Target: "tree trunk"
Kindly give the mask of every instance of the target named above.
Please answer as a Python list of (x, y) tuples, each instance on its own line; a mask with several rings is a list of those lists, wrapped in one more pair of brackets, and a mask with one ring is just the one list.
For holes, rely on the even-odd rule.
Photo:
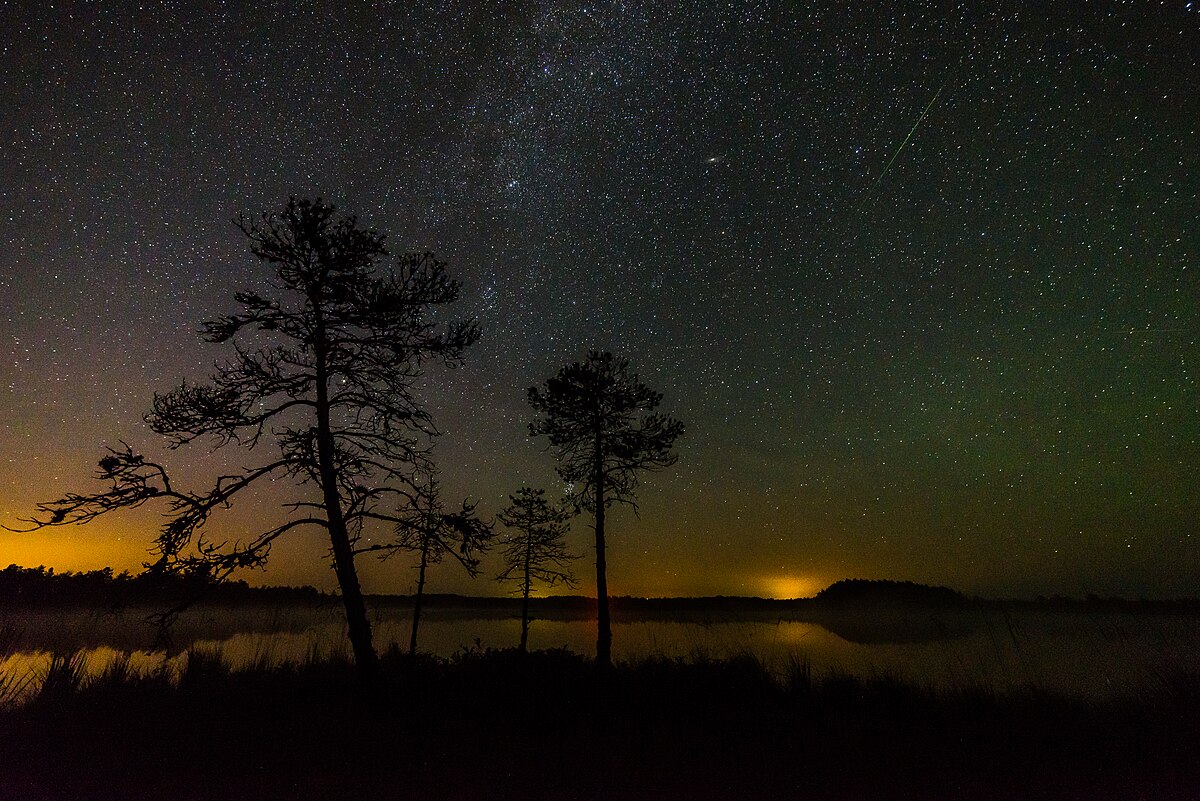
[(360, 678), (368, 685), (374, 681), (377, 670), (377, 657), (372, 641), (372, 634), (365, 603), (353, 561), (353, 556), (344, 520), (339, 520), (337, 524), (330, 520), (330, 536), (334, 559), (334, 565), (341, 592), (347, 620), (348, 633)]
[(423, 591), (425, 584), (429, 541), (427, 536), (422, 542), (421, 558), (419, 568), (419, 576), (414, 605), (413, 618), (410, 637), (409, 652), (410, 656), (416, 654), (417, 646), (417, 636), (422, 603)]
[(527, 653), (527, 646), (529, 622), (528, 610), (529, 606), (530, 584), (530, 553), (532, 545), (527, 540), (524, 567), (523, 596), (521, 626), (521, 635), (519, 649), (521, 654)]
[(372, 641), (372, 634), (364, 599), (354, 563), (354, 557), (337, 487), (337, 474), (334, 461), (334, 443), (331, 429), (324, 345), (319, 339), (315, 354), (317, 439), (318, 463), (335, 571), (338, 581), (346, 614), (348, 633), (359, 675), (365, 684), (372, 684), (377, 672), (378, 660)]
[(596, 663), (603, 669), (611, 668), (611, 646), (612, 636), (610, 620), (606, 573), (605, 540), (604, 528), (605, 516), (603, 454), (599, 436), (597, 436), (596, 448), (595, 483), (595, 537), (597, 581), (598, 627)]

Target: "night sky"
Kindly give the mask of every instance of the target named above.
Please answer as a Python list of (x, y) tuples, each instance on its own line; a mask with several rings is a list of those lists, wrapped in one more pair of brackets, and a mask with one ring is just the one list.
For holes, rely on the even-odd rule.
[[(158, 456), (157, 441), (141, 420), (154, 393), (206, 375), (223, 348), (199, 341), (200, 322), (232, 310), (234, 290), (262, 286), (266, 274), (230, 221), (239, 213), (281, 209), (289, 195), (323, 197), (388, 235), (393, 250), (434, 250), (465, 284), (458, 314), (478, 316), (484, 335), (457, 372), (431, 371), (422, 393), (446, 434), (437, 450), (445, 485), (493, 514), (522, 481), (559, 491), (551, 456), (527, 436), (526, 390), (593, 348), (625, 354), (687, 427), (676, 466), (642, 482), (640, 518), (620, 510), (610, 520), (609, 588), (615, 595), (739, 594), (801, 596), (841, 577), (910, 579), (987, 595), (1094, 594), (1159, 597), (1200, 594), (1200, 313), (1200, 3), (1021, 4), (790, 3), (388, 4), (345, 10), (337, 3), (200, 4), (0, 2), (0, 342), (0, 522), (13, 525), (39, 501), (86, 488), (103, 447), (123, 439)], [(117, 515), (86, 526), (0, 536), (0, 564), (135, 568), (146, 558), (156, 515)], [(253, 582), (334, 584), (319, 532), (280, 547)], [(404, 562), (362, 563), (367, 591), (410, 591), (415, 576)], [(467, 581), (446, 563), (431, 577), (429, 590), (503, 594), (497, 583)], [(170, 464), (207, 482), (219, 460), (200, 446), (168, 455)], [(279, 500), (261, 496), (217, 524), (236, 537)], [(584, 577), (592, 570), (585, 517), (570, 536)], [(262, 457), (230, 454), (242, 466)]]

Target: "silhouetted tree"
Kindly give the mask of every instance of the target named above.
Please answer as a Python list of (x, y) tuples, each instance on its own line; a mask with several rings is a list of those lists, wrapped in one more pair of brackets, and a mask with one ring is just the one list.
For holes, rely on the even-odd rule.
[(360, 551), (384, 551), (382, 558), (387, 558), (399, 550), (418, 553), (418, 579), (415, 597), (409, 648), (409, 654), (416, 654), (418, 630), (428, 566), (442, 562), (447, 552), (458, 561), (473, 579), (479, 575), (479, 557), (490, 548), (493, 530), (491, 524), (480, 519), (475, 513), (476, 505), (464, 500), (458, 510), (448, 512), (442, 504), (440, 483), (435, 471), (430, 473), (426, 480), (412, 489), (411, 503), (400, 512), (396, 525), (394, 543), (368, 546)]
[[(176, 487), (166, 468), (127, 447), (109, 452), (100, 462), (97, 477), (109, 483), (109, 489), (39, 505), (40, 516), (28, 521), (39, 527), (87, 522), (114, 509), (137, 507), (162, 498), (169, 510), (154, 550), (160, 555), (151, 570), (205, 574), (219, 581), (238, 568), (264, 565), (273, 543), (289, 531), (307, 525), (327, 530), (356, 663), (368, 679), (377, 661), (354, 559), (355, 546), (368, 521), (401, 522), (394, 511), (416, 472), (425, 472), (430, 439), (438, 432), (414, 393), (414, 385), (430, 361), (455, 366), (478, 335), (474, 321), (434, 322), (433, 310), (457, 300), (460, 285), (447, 276), (444, 263), (427, 254), (399, 255), (392, 270), (378, 267), (387, 254), (382, 234), (360, 227), (353, 216), (337, 216), (332, 204), (292, 198), (281, 214), (236, 220), (254, 255), (273, 269), (272, 297), (245, 290), (234, 295), (242, 310), (204, 323), (203, 338), (212, 343), (230, 343), (233, 353), (205, 383), (188, 383), (154, 398), (152, 411), (145, 418), (152, 430), (166, 437), (172, 450), (204, 437), (219, 447), (235, 443), (251, 449), (273, 440), (278, 450), (258, 466), (219, 476), (209, 490), (193, 492)], [(204, 532), (211, 513), (228, 506), (243, 489), (283, 477), (315, 490), (284, 506), (283, 519), (243, 543), (212, 539)]]
[(585, 360), (566, 367), (540, 387), (528, 389), (528, 401), (538, 416), (530, 425), (531, 436), (546, 435), (559, 460), (558, 473), (565, 482), (575, 487), (575, 503), (594, 514), (598, 607), (597, 663), (603, 666), (611, 665), (611, 628), (607, 590), (605, 548), (605, 509), (616, 501), (636, 507), (635, 493), (639, 471), (660, 469), (674, 464), (677, 458), (670, 449), (684, 430), (682, 422), (654, 411), (663, 397), (640, 382), (627, 361), (606, 352), (590, 352)]
[(527, 649), (529, 622), (529, 597), (534, 582), (542, 582), (552, 586), (560, 581), (569, 586), (575, 586), (575, 579), (568, 566), (570, 561), (576, 557), (568, 552), (563, 538), (569, 529), (569, 511), (560, 507), (552, 506), (545, 500), (545, 490), (522, 487), (515, 496), (510, 494), (510, 505), (496, 515), (505, 526), (519, 532), (514, 536), (510, 536), (502, 553), (505, 569), (497, 578), (501, 581), (517, 581), (517, 590), (522, 595), (520, 652), (525, 653)]

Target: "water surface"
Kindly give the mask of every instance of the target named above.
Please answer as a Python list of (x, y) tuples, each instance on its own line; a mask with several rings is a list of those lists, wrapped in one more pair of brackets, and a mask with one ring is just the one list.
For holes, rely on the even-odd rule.
[[(796, 662), (807, 662), (816, 677), (832, 672), (863, 677), (884, 674), (943, 689), (982, 687), (1011, 692), (1035, 688), (1095, 698), (1121, 693), (1153, 691), (1172, 676), (1200, 665), (1200, 615), (1025, 610), (1015, 612), (992, 610), (882, 610), (819, 615), (820, 622), (741, 615), (715, 618), (692, 614), (686, 619), (627, 619), (614, 622), (613, 654), (618, 661), (657, 657), (695, 659), (750, 655), (781, 675)], [(52, 653), (83, 652), (90, 676), (100, 673), (119, 654), (128, 653), (134, 670), (178, 669), (182, 652), (191, 647), (217, 653), (236, 670), (255, 664), (302, 663), (308, 659), (349, 652), (339, 607), (294, 607), (194, 610), (183, 615), (168, 646), (155, 642), (154, 629), (145, 623), (145, 610), (127, 610), (120, 614), (100, 614), (83, 610), (9, 613), (0, 622), (9, 631), (8, 653), (0, 653), (0, 681), (31, 692), (44, 673)], [(519, 620), (496, 612), (433, 608), (421, 619), (419, 649), (445, 658), (467, 649), (513, 647), (519, 639)], [(594, 653), (595, 623), (589, 619), (534, 620), (530, 633), (530, 648), (566, 648), (586, 656)], [(373, 613), (377, 648), (407, 648), (411, 622), (406, 607), (389, 607)]]

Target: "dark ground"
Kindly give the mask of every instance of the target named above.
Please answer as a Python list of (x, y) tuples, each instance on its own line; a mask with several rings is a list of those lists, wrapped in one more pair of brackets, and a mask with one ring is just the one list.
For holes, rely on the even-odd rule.
[(1112, 801), (1200, 799), (1200, 682), (1194, 677), (1164, 679), (1154, 693), (1091, 705), (1032, 691), (1003, 697), (985, 690), (936, 693), (892, 680), (812, 676), (803, 664), (780, 682), (751, 659), (689, 662), (647, 660), (602, 675), (584, 659), (560, 650), (521, 655), (505, 652), (464, 652), (451, 660), (385, 654), (379, 685), (363, 692), (345, 663), (328, 662), (231, 674), (214, 658), (195, 654), (176, 688), (165, 677), (132, 678), (119, 669), (82, 687), (64, 661), (36, 701), (0, 714), (0, 799), (1017, 799)]

